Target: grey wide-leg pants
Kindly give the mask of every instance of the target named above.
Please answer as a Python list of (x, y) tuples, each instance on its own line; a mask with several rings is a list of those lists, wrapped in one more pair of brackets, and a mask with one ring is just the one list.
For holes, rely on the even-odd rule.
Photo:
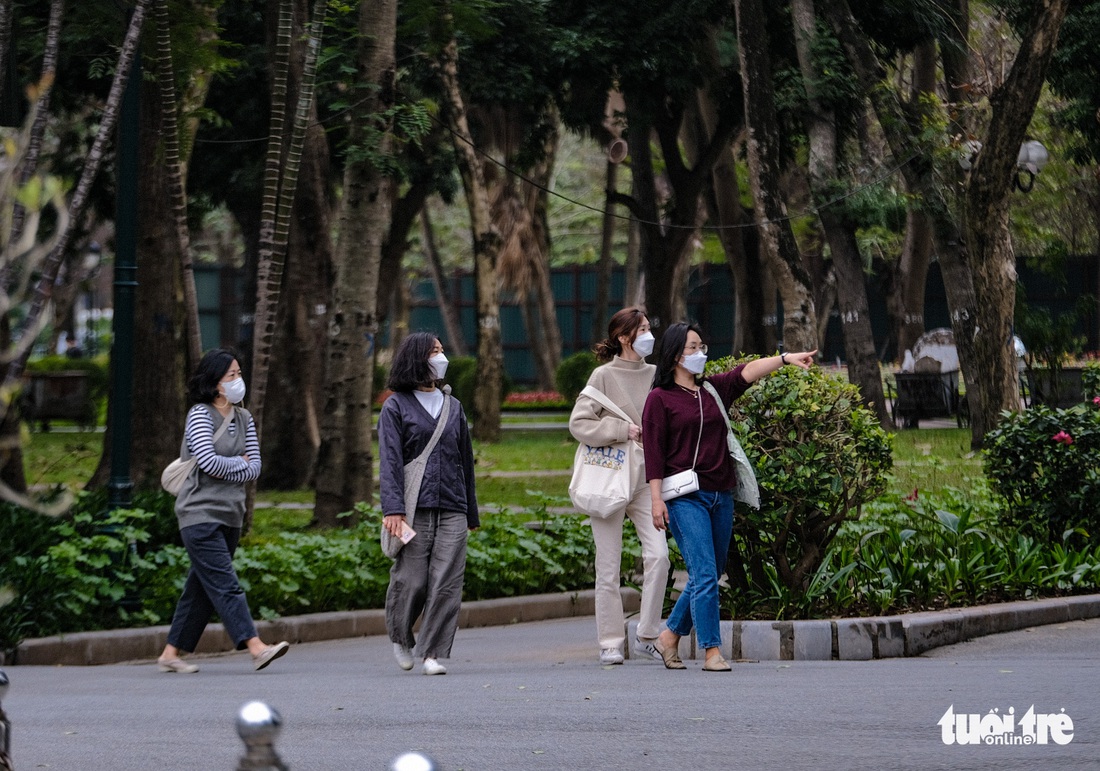
[[(391, 569), (386, 601), (386, 626), (391, 641), (417, 650), (417, 655), (426, 658), (449, 658), (458, 623), (465, 569), (468, 528), (466, 514), (435, 509), (417, 509), (411, 526), (417, 535), (401, 549)], [(422, 616), (418, 643), (413, 634), (414, 623)]]

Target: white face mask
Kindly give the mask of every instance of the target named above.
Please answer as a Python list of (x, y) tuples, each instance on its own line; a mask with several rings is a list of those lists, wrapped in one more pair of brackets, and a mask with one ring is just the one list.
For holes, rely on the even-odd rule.
[(444, 354), (440, 353), (428, 359), (430, 373), (433, 380), (440, 380), (444, 379), (448, 366), (449, 361)]
[(637, 335), (632, 345), (633, 351), (643, 358), (647, 357), (653, 353), (655, 338), (650, 332), (645, 332)]
[(697, 375), (703, 373), (707, 360), (707, 354), (700, 351), (683, 357), (681, 364), (690, 372)]
[(229, 402), (233, 404), (241, 403), (246, 393), (246, 386), (243, 378), (237, 378), (223, 383), (223, 388), (224, 394)]

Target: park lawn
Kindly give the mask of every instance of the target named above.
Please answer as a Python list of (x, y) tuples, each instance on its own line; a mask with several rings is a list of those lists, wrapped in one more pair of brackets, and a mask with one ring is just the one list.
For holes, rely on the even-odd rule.
[[(502, 508), (515, 510), (567, 504), (567, 486), (576, 445), (564, 427), (559, 430), (505, 430), (498, 444), (474, 443), (479, 502), (489, 511)], [(948, 487), (965, 489), (983, 475), (980, 455), (969, 451), (970, 435), (969, 429), (911, 429), (893, 434), (894, 470), (888, 489), (907, 496), (915, 489), (924, 495)], [(42, 486), (65, 485), (80, 490), (98, 465), (103, 439), (103, 432), (51, 432), (25, 433), (25, 465), (28, 484)], [(284, 491), (262, 490), (257, 493), (256, 529), (268, 532), (305, 529), (310, 524), (313, 495), (311, 490)]]

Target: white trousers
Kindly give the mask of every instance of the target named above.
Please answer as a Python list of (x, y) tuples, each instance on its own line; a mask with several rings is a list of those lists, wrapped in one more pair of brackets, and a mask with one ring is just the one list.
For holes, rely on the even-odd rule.
[(643, 578), (640, 610), (637, 631), (639, 637), (654, 638), (660, 633), (664, 597), (669, 567), (668, 546), (665, 533), (654, 528), (652, 517), (650, 488), (646, 485), (639, 489), (628, 506), (623, 510), (603, 519), (590, 518), (596, 551), (595, 566), (596, 573), (595, 602), (598, 641), (601, 649), (609, 648), (624, 649), (625, 637), (625, 617), (620, 591), (622, 567), (622, 544), (624, 520), (628, 517), (633, 523), (641, 544), (643, 564)]

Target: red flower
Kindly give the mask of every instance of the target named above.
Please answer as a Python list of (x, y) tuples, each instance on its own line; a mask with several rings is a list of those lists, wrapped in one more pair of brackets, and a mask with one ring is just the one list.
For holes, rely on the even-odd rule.
[(1092, 400), (1094, 404), (1099, 405), (1100, 405), (1100, 396), (1096, 396)]
[(1064, 431), (1060, 431), (1051, 438), (1055, 441), (1062, 443), (1068, 446), (1072, 445), (1073, 441), (1072, 437)]
[(905, 500), (910, 501), (915, 501), (918, 499), (918, 495), (919, 491), (918, 488), (914, 488), (910, 495), (906, 496)]

